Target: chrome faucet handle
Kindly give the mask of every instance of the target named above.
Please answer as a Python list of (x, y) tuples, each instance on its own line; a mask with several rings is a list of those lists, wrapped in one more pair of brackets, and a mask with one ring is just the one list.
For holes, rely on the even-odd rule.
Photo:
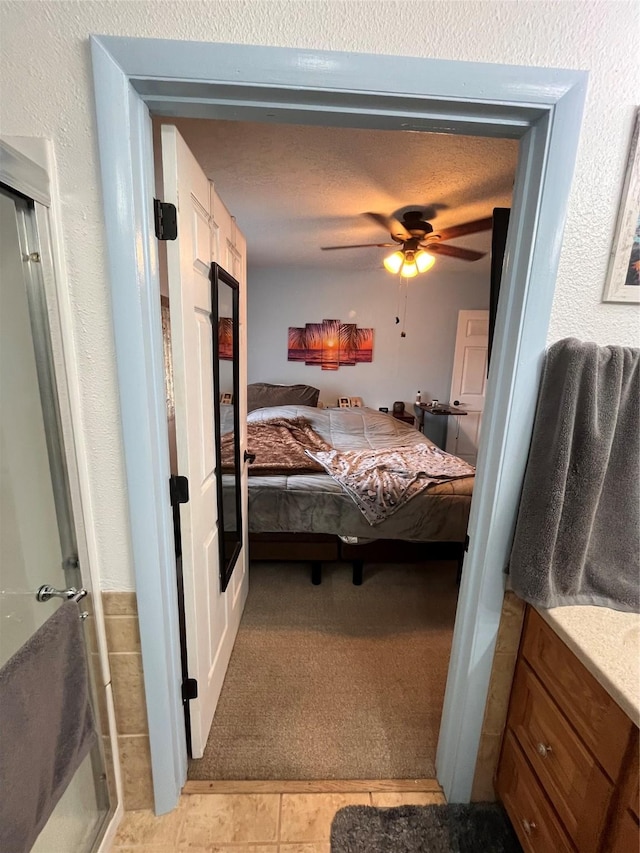
[(35, 596), (39, 602), (46, 602), (55, 597), (78, 602), (88, 595), (87, 590), (83, 588), (79, 589), (72, 587), (61, 590), (47, 584), (40, 586)]

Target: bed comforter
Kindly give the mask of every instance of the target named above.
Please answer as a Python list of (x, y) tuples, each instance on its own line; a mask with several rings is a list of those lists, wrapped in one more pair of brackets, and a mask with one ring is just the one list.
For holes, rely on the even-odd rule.
[[(466, 533), (474, 479), (470, 476), (428, 487), (385, 520), (373, 527), (368, 523), (359, 509), (338, 483), (326, 474), (288, 474), (249, 477), (249, 530), (256, 533), (297, 532), (332, 534), (364, 540), (379, 538), (401, 539), (412, 541), (463, 541)], [(304, 418), (325, 442), (338, 450), (362, 450), (395, 447), (409, 447), (430, 442), (423, 434), (389, 415), (369, 409), (319, 409), (301, 406), (282, 406), (255, 410), (248, 415), (248, 423), (255, 423), (276, 418)]]

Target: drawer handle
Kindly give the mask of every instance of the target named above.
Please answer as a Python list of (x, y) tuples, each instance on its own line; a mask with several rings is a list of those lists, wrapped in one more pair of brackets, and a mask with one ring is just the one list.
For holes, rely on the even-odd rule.
[(552, 748), (550, 745), (546, 745), (541, 742), (537, 744), (537, 751), (542, 758), (545, 759), (552, 753)]
[(522, 825), (524, 830), (527, 835), (531, 835), (533, 831), (535, 831), (537, 827), (535, 822), (531, 821), (531, 822), (526, 819), (522, 819)]

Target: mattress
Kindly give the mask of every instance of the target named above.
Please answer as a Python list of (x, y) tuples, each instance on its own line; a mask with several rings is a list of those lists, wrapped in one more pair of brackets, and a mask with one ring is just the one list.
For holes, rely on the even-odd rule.
[[(302, 475), (249, 476), (249, 531), (256, 533), (287, 533), (296, 532), (332, 534), (364, 540), (379, 539), (399, 539), (413, 541), (463, 541), (466, 535), (474, 478), (469, 477), (433, 486), (416, 496), (384, 522), (372, 528), (352, 500), (328, 474), (319, 473)], [(278, 417), (304, 417), (324, 440), (339, 450), (377, 449), (387, 447), (402, 447), (420, 443), (433, 443), (420, 432), (387, 414), (366, 408), (348, 409), (319, 409), (302, 406), (280, 406), (255, 410), (248, 415), (248, 421), (253, 422)]]

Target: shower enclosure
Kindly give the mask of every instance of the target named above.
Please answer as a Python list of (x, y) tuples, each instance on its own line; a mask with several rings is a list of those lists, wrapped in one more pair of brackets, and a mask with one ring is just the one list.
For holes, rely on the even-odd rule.
[[(47, 267), (51, 268), (49, 232), (42, 233), (48, 224), (42, 186), (20, 193), (12, 185), (0, 184), (0, 666), (2, 666), (51, 615), (71, 588), (88, 590), (81, 603), (92, 683), (91, 688), (97, 725), (102, 734), (108, 731), (106, 720), (100, 718), (99, 691), (105, 691), (95, 637), (94, 603), (89, 574), (83, 565), (84, 548), (79, 503), (74, 491), (75, 459), (69, 447), (69, 425), (64, 423), (66, 411), (60, 404), (63, 397), (55, 350), (59, 335), (52, 335), (57, 315), (46, 281)], [(80, 766), (32, 849), (41, 853), (87, 853), (97, 850), (114, 810), (116, 796), (103, 745), (102, 737)], [(8, 173), (28, 176), (32, 163), (4, 143), (0, 144), (0, 182), (5, 180)], [(37, 591), (46, 583), (61, 593), (38, 601)]]

